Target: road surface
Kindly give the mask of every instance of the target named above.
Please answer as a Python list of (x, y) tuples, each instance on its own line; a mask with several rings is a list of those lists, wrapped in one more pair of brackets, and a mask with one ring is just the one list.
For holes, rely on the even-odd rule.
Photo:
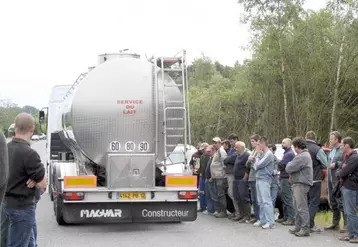
[[(313, 234), (307, 238), (298, 238), (288, 233), (289, 227), (278, 225), (275, 229), (269, 230), (264, 230), (245, 224), (240, 224), (236, 222), (232, 222), (227, 219), (216, 219), (211, 216), (199, 214), (198, 219), (194, 222), (189, 222), (177, 224), (169, 224), (165, 223), (157, 224), (124, 224), (59, 226), (55, 221), (52, 204), (47, 193), (45, 193), (39, 203), (37, 211), (38, 233), (38, 243), (40, 247), (116, 247), (120, 246), (133, 247), (138, 247), (142, 246), (149, 247), (186, 247), (190, 246), (201, 247), (226, 247), (237, 246), (252, 247), (269, 246), (282, 247), (286, 246), (295, 247), (315, 246), (315, 247), (338, 246), (351, 246), (349, 243), (341, 242), (336, 239), (331, 232), (326, 232), (319, 234)], [(45, 155), (45, 141), (33, 142), (33, 147), (41, 156), (44, 161)]]

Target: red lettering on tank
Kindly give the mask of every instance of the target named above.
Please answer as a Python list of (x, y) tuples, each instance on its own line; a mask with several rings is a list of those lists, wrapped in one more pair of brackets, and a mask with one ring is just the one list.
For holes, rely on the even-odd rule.
[(130, 105), (137, 104), (143, 104), (143, 100), (117, 100), (117, 104), (132, 104)]
[(136, 113), (136, 105), (138, 105), (143, 104), (143, 100), (117, 100), (117, 104), (119, 105), (123, 105), (124, 109), (122, 111), (123, 115), (135, 115)]

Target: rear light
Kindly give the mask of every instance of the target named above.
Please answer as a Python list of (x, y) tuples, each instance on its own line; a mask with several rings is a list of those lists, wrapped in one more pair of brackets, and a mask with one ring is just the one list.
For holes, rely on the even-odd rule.
[(198, 197), (198, 192), (196, 191), (182, 191), (178, 192), (178, 198), (181, 199), (197, 199)]
[(67, 200), (72, 201), (79, 200), (83, 200), (84, 198), (84, 193), (82, 192), (64, 192), (64, 199)]

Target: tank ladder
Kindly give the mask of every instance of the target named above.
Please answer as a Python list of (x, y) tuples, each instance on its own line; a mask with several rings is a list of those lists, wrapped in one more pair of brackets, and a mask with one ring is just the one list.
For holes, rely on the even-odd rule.
[[(155, 59), (155, 73), (157, 85), (158, 85), (157, 68), (158, 67), (161, 74), (161, 78), (165, 78), (166, 74), (168, 74), (173, 78), (177, 77), (181, 80), (174, 80), (175, 83), (167, 83), (167, 80), (161, 80), (163, 89), (162, 98), (163, 108), (164, 112), (163, 116), (164, 138), (164, 155), (165, 159), (163, 163), (164, 169), (164, 174), (166, 173), (167, 161), (168, 156), (173, 152), (168, 150), (168, 148), (173, 149), (177, 146), (177, 142), (173, 140), (180, 138), (184, 146), (183, 153), (184, 151), (184, 156), (185, 170), (188, 170), (187, 164), (188, 164), (186, 153), (190, 148), (188, 147), (191, 142), (190, 127), (190, 118), (188, 94), (188, 85), (187, 80), (188, 80), (186, 60), (186, 51), (184, 50), (180, 52), (182, 56), (166, 57), (159, 57)], [(182, 100), (166, 100), (167, 91), (174, 87), (179, 89), (182, 94)]]

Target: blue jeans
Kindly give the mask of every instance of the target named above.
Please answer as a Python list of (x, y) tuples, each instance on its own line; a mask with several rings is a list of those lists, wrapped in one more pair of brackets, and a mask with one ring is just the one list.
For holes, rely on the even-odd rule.
[(227, 205), (226, 202), (226, 194), (225, 190), (227, 186), (227, 180), (226, 178), (224, 179), (212, 179), (212, 180), (209, 184), (210, 195), (212, 199), (214, 202), (214, 207), (215, 211), (219, 212), (226, 212)]
[[(248, 182), (247, 182), (242, 179), (235, 179), (233, 182), (233, 191), (235, 200), (241, 205), (245, 204), (249, 204), (250, 202), (249, 189)], [(243, 213), (242, 211), (241, 213)]]
[(4, 205), (3, 203), (1, 210), (1, 241), (0, 246), (3, 247), (7, 247), (7, 240), (9, 224), (9, 221), (5, 211)]
[(5, 213), (7, 216), (9, 221), (8, 232), (8, 237), (7, 241), (8, 241), (7, 247), (27, 247), (31, 246), (30, 240), (34, 233), (33, 228), (35, 220), (35, 207), (30, 207), (32, 208), (22, 209), (21, 210), (17, 209), (5, 208)]
[(250, 194), (251, 200), (251, 204), (253, 205), (254, 213), (255, 218), (258, 220), (260, 219), (259, 207), (257, 199), (256, 182), (257, 181), (249, 181)]
[(214, 202), (211, 195), (211, 191), (212, 191), (210, 187), (211, 185), (208, 181), (208, 179), (206, 179), (205, 182), (205, 187), (206, 201), (207, 209), (209, 213), (214, 213), (215, 211), (214, 206)]
[[(36, 216), (34, 219), (33, 229), (33, 233), (30, 238), (30, 240), (29, 247), (37, 247), (37, 227)], [(35, 205), (35, 211), (36, 211), (38, 200), (36, 200)]]
[(259, 218), (261, 223), (264, 224), (268, 223), (269, 224), (274, 224), (275, 220), (274, 219), (274, 212), (271, 194), (271, 181), (260, 180), (256, 180), (256, 186), (257, 194), (258, 204), (260, 208), (259, 211), (260, 218)]
[(285, 220), (294, 221), (295, 219), (295, 211), (293, 207), (293, 197), (292, 186), (288, 178), (281, 178), (280, 182), (281, 184), (281, 196), (283, 204), (283, 215)]
[(310, 218), (310, 228), (312, 228), (315, 226), (315, 222), (314, 220), (317, 212), (319, 208), (320, 203), (321, 189), (321, 182), (314, 182), (312, 186), (310, 188), (308, 196), (308, 202)]
[(270, 189), (272, 201), (274, 213), (275, 216), (275, 206), (278, 192), (280, 187), (279, 185), (278, 178), (276, 177), (274, 177), (272, 182), (271, 185)]
[(343, 200), (343, 205), (344, 211), (347, 217), (347, 227), (349, 234), (349, 238), (358, 238), (358, 218), (356, 209), (356, 205), (358, 193), (358, 191), (350, 190), (344, 187), (342, 187), (341, 192), (342, 192)]
[(204, 177), (200, 177), (199, 181), (199, 185), (200, 201), (200, 209), (202, 209), (203, 210), (207, 208), (207, 202), (205, 190), (205, 179)]

